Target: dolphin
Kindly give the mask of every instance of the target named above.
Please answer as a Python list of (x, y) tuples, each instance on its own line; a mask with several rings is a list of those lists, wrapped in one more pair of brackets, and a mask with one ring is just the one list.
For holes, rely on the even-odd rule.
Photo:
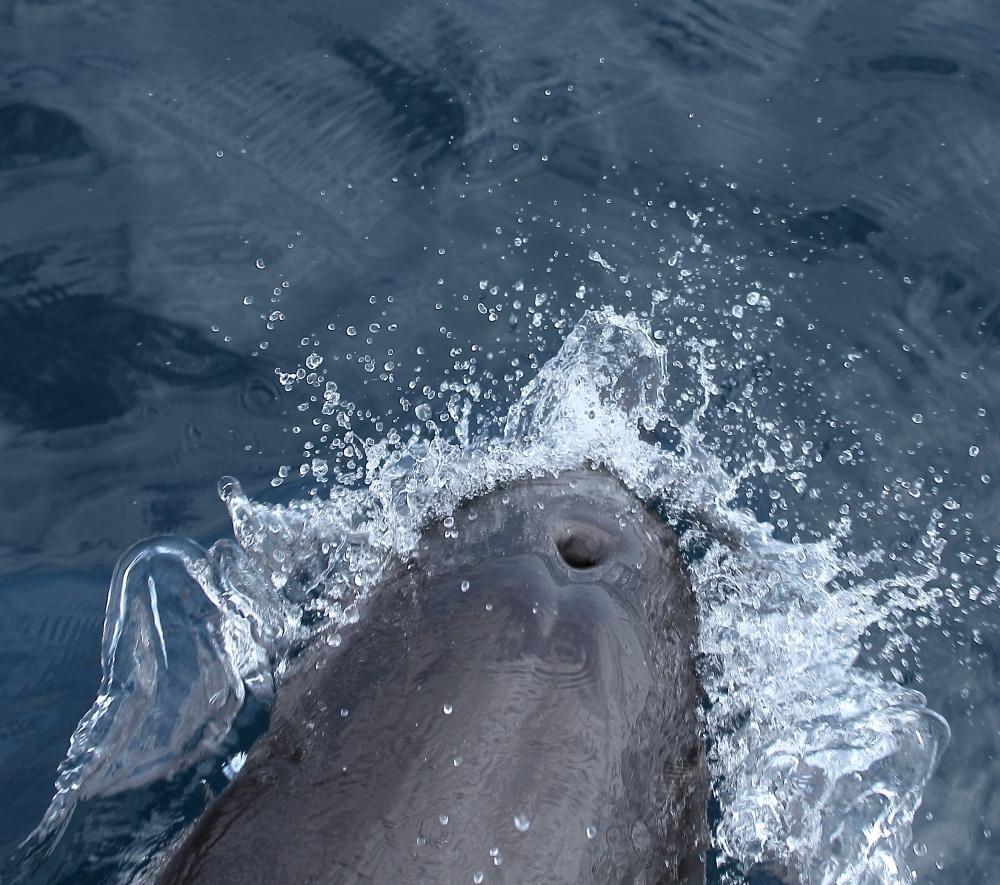
[(367, 600), (359, 625), (340, 645), (319, 639), (298, 655), (277, 695), (268, 731), (251, 750), (241, 771), (183, 838), (155, 879), (158, 885), (247, 883), (685, 883), (704, 882), (709, 787), (696, 663), (697, 608), (673, 531), (616, 478), (604, 472), (583, 469), (513, 483), (472, 500), (424, 532), (413, 557), (397, 563)]

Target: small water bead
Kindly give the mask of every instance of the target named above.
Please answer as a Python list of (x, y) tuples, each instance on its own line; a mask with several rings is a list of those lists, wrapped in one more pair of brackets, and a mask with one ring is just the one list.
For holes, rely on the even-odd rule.
[(451, 715), (453, 711), (453, 705), (449, 703), (445, 703), (442, 708), (444, 715)]
[(342, 707), (340, 710), (340, 716), (346, 718), (349, 714), (349, 709), (346, 707)]
[(914, 424), (918, 425), (923, 423), (924, 418), (921, 413), (915, 413), (911, 419)]
[(597, 829), (594, 825), (589, 825), (586, 829), (586, 835), (589, 840), (593, 840), (597, 834)]
[(265, 269), (266, 265), (262, 258), (258, 258), (255, 263), (255, 266), (259, 269)]
[(353, 325), (346, 328), (346, 333), (349, 337), (353, 337), (357, 335), (357, 329)]
[(977, 457), (980, 452), (980, 447), (973, 445), (969, 447), (968, 453), (970, 457)]
[(472, 881), (478, 885), (483, 882), (484, 878), (484, 872), (478, 871), (473, 874)]
[(460, 588), (462, 593), (467, 593), (470, 588), (470, 582), (466, 580), (461, 582)]
[(453, 758), (453, 766), (457, 768), (462, 764), (464, 760), (462, 756), (457, 756)]
[(524, 813), (514, 814), (514, 822), (516, 829), (520, 832), (525, 832), (529, 830), (530, 826), (530, 819)]
[(485, 606), (485, 610), (490, 613), (493, 609), (493, 604), (491, 603), (486, 603)]
[(438, 817), (439, 823), (443, 826), (447, 826), (449, 822), (449, 815), (443, 814)]

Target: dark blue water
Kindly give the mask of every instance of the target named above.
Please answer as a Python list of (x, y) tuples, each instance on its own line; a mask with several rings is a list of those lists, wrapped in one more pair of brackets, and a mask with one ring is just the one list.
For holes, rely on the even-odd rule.
[[(692, 212), (710, 244), (695, 301), (750, 283), (781, 299), (782, 333), (768, 342), (732, 345), (755, 359), (721, 373), (734, 388), (759, 380), (777, 425), (818, 428), (827, 453), (820, 479), (826, 494), (804, 509), (817, 526), (835, 518), (846, 502), (875, 500), (883, 486), (896, 490), (855, 525), (857, 544), (904, 548), (941, 513), (954, 596), (938, 623), (916, 632), (919, 654), (895, 677), (918, 686), (951, 724), (954, 737), (915, 821), (913, 865), (924, 882), (993, 882), (1000, 835), (998, 653), (996, 608), (974, 603), (996, 581), (1000, 332), (1000, 189), (1000, 10), (988, 0), (878, 3), (774, 0), (548, 4), (471, 2), (150, 4), (11, 0), (0, 5), (0, 474), (0, 706), (0, 854), (7, 854), (40, 820), (73, 727), (95, 696), (106, 586), (117, 555), (137, 539), (164, 531), (210, 540), (225, 529), (215, 481), (236, 474), (251, 494), (270, 494), (274, 477), (287, 472), (284, 492), (321, 442), (308, 386), (282, 392), (275, 369), (294, 372), (311, 352), (321, 355), (374, 438), (398, 422), (407, 379), (449, 380), (469, 358), (508, 381), (496, 389), (496, 409), (560, 342), (559, 327), (532, 330), (514, 301), (541, 286), (569, 324), (592, 302), (631, 307), (635, 293), (659, 284), (678, 237), (690, 238)], [(617, 270), (611, 275), (588, 255), (594, 249)]]

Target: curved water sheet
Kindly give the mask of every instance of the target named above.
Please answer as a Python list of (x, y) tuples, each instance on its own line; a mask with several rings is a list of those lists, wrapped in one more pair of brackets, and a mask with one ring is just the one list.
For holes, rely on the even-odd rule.
[[(116, 567), (108, 598), (102, 645), (102, 681), (97, 698), (72, 735), (69, 751), (59, 770), (55, 794), (40, 825), (27, 841), (23, 872), (33, 871), (39, 854), (46, 855), (58, 844), (79, 802), (128, 795), (119, 812), (153, 811), (158, 798), (141, 790), (169, 780), (221, 750), (250, 691), (265, 703), (272, 696), (272, 655), (283, 649), (282, 614), (278, 599), (254, 598), (233, 587), (228, 579), (245, 557), (238, 549), (230, 553), (231, 544), (218, 543), (210, 553), (184, 538), (162, 537), (148, 540), (126, 551)], [(106, 802), (97, 816), (107, 822), (106, 832), (125, 829), (115, 822), (115, 807)], [(145, 835), (156, 842), (163, 828), (154, 825)], [(102, 870), (107, 858), (96, 851), (93, 859)], [(141, 854), (130, 861), (137, 865), (143, 858)]]
[[(905, 628), (917, 617), (933, 619), (941, 592), (935, 589), (942, 544), (930, 530), (910, 562), (851, 551), (847, 518), (824, 540), (779, 539), (775, 528), (736, 505), (741, 488), (778, 477), (797, 487), (809, 468), (794, 446), (751, 445), (737, 458), (716, 431), (718, 414), (739, 414), (759, 441), (768, 436), (747, 410), (728, 408), (713, 380), (713, 343), (668, 339), (645, 319), (604, 309), (588, 312), (503, 418), (478, 436), (469, 433), (470, 402), (458, 410), (452, 439), (427, 416), (408, 441), (395, 432), (382, 441), (347, 439), (367, 466), (363, 484), (332, 475), (331, 494), (277, 506), (250, 501), (233, 480), (220, 487), (232, 518), (236, 542), (221, 541), (207, 553), (184, 541), (149, 541), (127, 556), (117, 572), (109, 600), (101, 694), (75, 734), (51, 808), (36, 836), (44, 850), (52, 846), (77, 799), (116, 793), (208, 761), (230, 774), (240, 761), (225, 742), (245, 695), (266, 700), (293, 644), (321, 635), (335, 646), (344, 630), (365, 629), (353, 603), (373, 588), (389, 559), (412, 551), (422, 525), (448, 515), (461, 500), (518, 477), (545, 475), (586, 462), (609, 468), (680, 527), (701, 609), (707, 733), (720, 812), (715, 824), (715, 879), (734, 879), (753, 866), (794, 869), (801, 882), (909, 882), (905, 859), (913, 816), (948, 735), (947, 723), (926, 708), (922, 695), (856, 666), (862, 638), (880, 634), (888, 645), (907, 643)], [(126, 882), (139, 873), (156, 846), (136, 846), (119, 865), (117, 876)]]

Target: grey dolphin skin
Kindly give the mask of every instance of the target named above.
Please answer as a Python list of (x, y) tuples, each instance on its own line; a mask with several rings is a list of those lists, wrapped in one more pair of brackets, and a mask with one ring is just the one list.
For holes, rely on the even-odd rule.
[(158, 885), (245, 883), (703, 883), (708, 783), (699, 713), (700, 689), (694, 662), (697, 622), (695, 603), (673, 532), (616, 479), (605, 473), (579, 469), (550, 478), (518, 482), (469, 502), (425, 532), (415, 557), (399, 566), (370, 597), (360, 623), (339, 649), (319, 640), (301, 654), (278, 694), (268, 732), (253, 748), (241, 773), (196, 823), (159, 876)]

